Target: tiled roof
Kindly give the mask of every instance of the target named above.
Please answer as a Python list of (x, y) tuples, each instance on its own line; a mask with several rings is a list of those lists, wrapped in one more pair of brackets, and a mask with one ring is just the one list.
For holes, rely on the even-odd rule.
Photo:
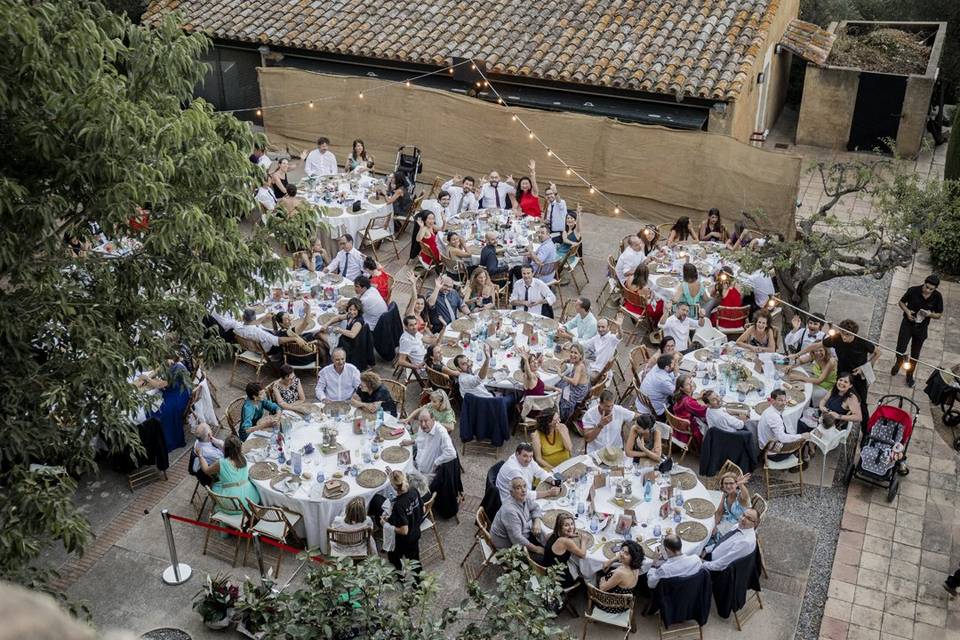
[(825, 30), (814, 24), (797, 19), (792, 19), (788, 25), (780, 43), (783, 47), (810, 62), (821, 66), (825, 64), (837, 35)]
[(149, 24), (161, 14), (179, 9), (186, 29), (203, 31), (214, 38), (377, 59), (443, 65), (453, 57), (482, 59), (491, 73), (673, 95), (735, 100), (761, 47), (780, 0), (418, 0), (153, 0), (143, 19)]

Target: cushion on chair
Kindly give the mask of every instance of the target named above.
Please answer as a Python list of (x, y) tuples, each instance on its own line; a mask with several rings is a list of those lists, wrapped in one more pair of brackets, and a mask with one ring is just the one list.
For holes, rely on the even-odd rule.
[(245, 351), (237, 355), (237, 358), (242, 361), (249, 362), (255, 364), (260, 364), (265, 362), (264, 358), (259, 354), (252, 351)]
[(277, 522), (261, 520), (255, 524), (252, 530), (266, 536), (280, 541), (284, 541), (285, 523), (283, 522)]
[(595, 606), (593, 610), (585, 614), (585, 617), (594, 621), (623, 628), (630, 628), (630, 610), (615, 614), (603, 610)]
[(424, 518), (420, 526), (421, 532), (426, 531), (434, 527), (434, 523), (428, 518)]
[(765, 467), (772, 470), (779, 470), (790, 469), (799, 465), (800, 461), (796, 455), (792, 455), (784, 460), (775, 461), (768, 459), (766, 460)]
[(210, 520), (231, 528), (239, 530), (242, 528), (244, 518), (243, 514), (229, 514), (218, 511), (210, 516)]

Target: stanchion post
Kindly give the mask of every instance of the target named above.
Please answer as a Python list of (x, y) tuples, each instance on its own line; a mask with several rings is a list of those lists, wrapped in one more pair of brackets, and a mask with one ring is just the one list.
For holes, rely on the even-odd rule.
[[(259, 532), (253, 531), (252, 536), (254, 549), (261, 580), (265, 579), (267, 576), (264, 567), (263, 553), (261, 545)], [(279, 549), (276, 552), (281, 553)]]
[(164, 525), (170, 557), (171, 565), (163, 571), (162, 578), (166, 584), (177, 585), (184, 583), (189, 579), (192, 573), (191, 567), (184, 563), (179, 563), (176, 552), (170, 519), (168, 510), (164, 509), (161, 513)]

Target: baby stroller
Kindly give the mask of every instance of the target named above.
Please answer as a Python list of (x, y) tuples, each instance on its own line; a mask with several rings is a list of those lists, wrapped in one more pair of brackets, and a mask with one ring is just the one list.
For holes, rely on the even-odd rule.
[(395, 172), (399, 174), (404, 180), (404, 187), (409, 195), (414, 198), (417, 177), (422, 171), (421, 153), (418, 147), (409, 147), (413, 152), (407, 153), (408, 147), (404, 145), (398, 148), (397, 156), (395, 166)]
[(887, 501), (891, 503), (898, 492), (901, 475), (907, 475), (906, 457), (912, 431), (920, 410), (918, 405), (908, 398), (896, 395), (887, 395), (880, 398), (879, 405), (869, 418), (866, 428), (866, 438), (857, 458), (856, 454), (846, 473), (845, 481), (847, 485), (856, 477), (876, 486), (887, 487)]

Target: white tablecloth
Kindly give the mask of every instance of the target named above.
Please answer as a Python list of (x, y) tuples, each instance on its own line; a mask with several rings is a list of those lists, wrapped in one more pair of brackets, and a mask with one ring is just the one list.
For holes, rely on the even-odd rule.
[[(315, 333), (321, 328), (321, 316), (327, 316), (336, 312), (334, 300), (325, 298), (325, 289), (336, 290), (338, 297), (345, 297), (344, 289), (353, 285), (352, 281), (333, 274), (315, 273), (305, 270), (288, 270), (287, 281), (273, 285), (267, 300), (258, 302), (256, 308), (258, 312), (257, 320), (269, 328), (273, 329), (270, 319), (272, 314), (289, 310), (291, 297), (293, 301), (293, 313), (296, 319), (294, 325), (305, 315), (305, 304), (313, 309), (314, 323), (304, 331)], [(315, 299), (311, 289), (316, 286), (321, 289)], [(292, 283), (299, 287), (299, 293), (293, 293), (290, 288)], [(337, 337), (327, 334), (328, 341), (332, 336), (334, 345)], [(279, 288), (280, 300), (275, 299)]]
[[(336, 453), (322, 455), (318, 446), (321, 440), (321, 422), (306, 422), (302, 419), (295, 421), (285, 447), (286, 452), (300, 451), (307, 442), (313, 443), (316, 451), (303, 457), (303, 470), (313, 476), (292, 493), (286, 494), (272, 488), (269, 481), (253, 481), (260, 493), (262, 504), (269, 506), (278, 506), (298, 512), (304, 517), (296, 528), (297, 534), (306, 539), (310, 547), (319, 547), (323, 552), (327, 552), (326, 530), (335, 518), (342, 513), (350, 500), (359, 496), (368, 504), (376, 493), (386, 493), (388, 482), (377, 488), (372, 489), (360, 487), (355, 478), (345, 474), (344, 478), (349, 486), (349, 493), (338, 499), (322, 498), (322, 488), (317, 479), (317, 472), (322, 468), (327, 480), (331, 479), (334, 473), (343, 470), (338, 467), (338, 457)], [(351, 462), (361, 469), (374, 468), (385, 471), (388, 465), (379, 457), (369, 463), (363, 463), (362, 451), (368, 447), (371, 440), (367, 435), (353, 433), (352, 419), (344, 418), (339, 424), (338, 442), (351, 453)], [(409, 472), (414, 466), (412, 447), (405, 447), (411, 453), (406, 462), (391, 466)], [(387, 440), (379, 444), (381, 448), (398, 445), (403, 438), (410, 438), (408, 434), (394, 440)], [(389, 426), (402, 424), (390, 414), (385, 414), (383, 422)], [(256, 460), (257, 449), (247, 455), (251, 462)], [(327, 418), (325, 424), (335, 423), (335, 419)]]
[(522, 215), (517, 219), (510, 210), (485, 209), (476, 217), (462, 215), (447, 222), (447, 231), (454, 231), (463, 237), (471, 254), (470, 261), (471, 265), (479, 265), (484, 233), (489, 230), (497, 231), (498, 245), (497, 250), (500, 261), (509, 266), (516, 266), (524, 263), (527, 247), (536, 241), (534, 237), (539, 220)]
[[(673, 300), (680, 291), (682, 279), (682, 267), (684, 263), (690, 262), (696, 265), (701, 278), (701, 286), (708, 288), (712, 286), (714, 275), (724, 266), (730, 266), (735, 275), (740, 271), (739, 265), (732, 259), (731, 254), (722, 243), (710, 242), (688, 243), (671, 247), (661, 247), (650, 256), (648, 265), (650, 272), (650, 288), (658, 299)], [(704, 295), (701, 302), (705, 302), (709, 299)]]
[[(621, 479), (607, 476), (607, 486), (595, 491), (595, 510), (599, 513), (610, 515), (605, 527), (594, 534), (595, 542), (589, 549), (585, 558), (571, 557), (570, 563), (571, 571), (590, 579), (600, 570), (607, 559), (603, 553), (601, 541), (624, 540), (624, 536), (615, 532), (618, 518), (625, 510), (611, 502), (614, 492), (610, 482)], [(633, 540), (641, 542), (654, 538), (653, 529), (659, 523), (662, 535), (668, 527), (675, 530), (677, 525), (671, 517), (660, 519), (659, 487), (654, 486), (652, 501), (643, 502), (643, 473), (652, 470), (652, 467), (641, 467), (639, 476), (628, 466), (623, 477), (631, 481), (634, 495), (640, 500), (631, 507), (637, 516), (630, 533)], [(706, 527), (708, 534), (704, 540), (695, 543), (683, 541), (683, 553), (689, 555), (699, 554), (708, 542), (715, 527), (714, 517), (712, 512), (707, 518), (695, 520)], [(541, 499), (537, 502), (545, 512), (551, 509), (560, 509), (576, 515), (577, 503), (565, 498), (555, 499)], [(561, 472), (574, 465), (581, 462), (589, 467), (590, 473), (595, 474), (598, 468), (591, 456), (581, 455), (567, 461), (556, 468), (554, 472)], [(682, 492), (684, 499), (699, 498), (710, 500), (709, 492), (698, 479), (696, 487)], [(577, 501), (586, 501), (589, 489), (592, 483), (592, 474), (585, 483), (577, 486)], [(577, 528), (589, 532), (590, 519), (585, 514), (577, 517)], [(673, 473), (689, 473), (696, 477), (695, 472), (675, 464)], [(682, 522), (694, 520), (684, 511), (682, 517)], [(544, 530), (544, 536), (548, 536), (551, 532)]]

